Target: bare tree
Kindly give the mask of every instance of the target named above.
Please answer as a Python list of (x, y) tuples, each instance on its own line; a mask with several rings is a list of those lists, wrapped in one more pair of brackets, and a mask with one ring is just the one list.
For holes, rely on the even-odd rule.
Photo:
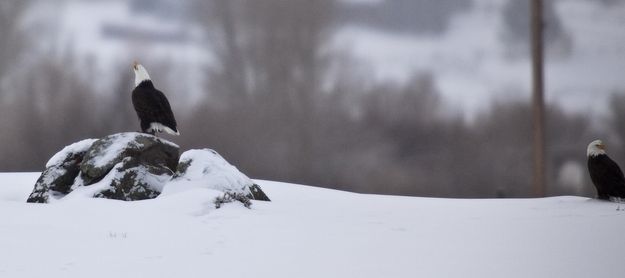
[(110, 107), (101, 113), (106, 115), (106, 122), (101, 127), (105, 133), (131, 131), (135, 131), (139, 130), (139, 125), (135, 111), (133, 109), (131, 102), (131, 93), (133, 89), (134, 80), (128, 66), (124, 64), (117, 66), (116, 72), (121, 73), (115, 82), (105, 103), (109, 103), (104, 107)]
[[(527, 42), (530, 41), (530, 0), (510, 0), (505, 3), (503, 7), (503, 29), (500, 37), (507, 47), (510, 56), (515, 58), (522, 57), (527, 57), (528, 51)], [(557, 1), (543, 1), (544, 33), (545, 49), (549, 51), (550, 57), (567, 57), (571, 53), (573, 42), (571, 38), (557, 14), (555, 6)]]
[(8, 71), (15, 68), (15, 65), (21, 56), (22, 50), (25, 43), (25, 38), (24, 34), (20, 28), (20, 21), (22, 20), (22, 16), (29, 2), (30, 1), (12, 0), (7, 0), (0, 3), (0, 38), (3, 38), (0, 41), (0, 81), (5, 77)]
[[(350, 60), (345, 53), (330, 51), (327, 45), (332, 35), (335, 5), (334, 1), (291, 1), (214, 0), (201, 2), (199, 8), (216, 62), (207, 71), (207, 97), (181, 123), (181, 129), (188, 131), (180, 139), (185, 147), (214, 147), (253, 177), (306, 183), (363, 192), (428, 196), (462, 197), (529, 196), (530, 158), (530, 138), (529, 104), (524, 102), (498, 103), (489, 111), (479, 116), (475, 124), (468, 125), (462, 118), (446, 115), (443, 102), (436, 89), (436, 77), (426, 73), (417, 73), (406, 83), (378, 83), (349, 64), (336, 72), (334, 63)], [(552, 176), (562, 162), (571, 160), (584, 136), (570, 131), (586, 129), (584, 118), (563, 113), (554, 107), (547, 111), (554, 120), (547, 124), (567, 127), (564, 137), (556, 136), (550, 141)]]
[[(609, 103), (610, 112), (608, 126), (610, 131), (611, 132), (604, 137), (606, 141), (613, 141), (609, 138), (615, 138), (614, 142), (610, 146), (610, 155), (614, 157), (618, 161), (622, 161), (625, 163), (625, 142), (625, 95), (614, 92)], [(589, 138), (588, 142), (595, 139), (602, 139), (598, 136), (594, 136), (597, 138)]]
[[(22, 75), (15, 77), (12, 81), (12, 86), (18, 93), (13, 95), (4, 105), (5, 116), (9, 119), (7, 129), (10, 135), (2, 146), (0, 151), (7, 155), (2, 163), (6, 170), (41, 170), (47, 159), (64, 146), (76, 141), (86, 138), (91, 138), (98, 127), (97, 116), (94, 111), (95, 103), (91, 89), (72, 69), (68, 64), (44, 57), (38, 57), (37, 62), (27, 68), (29, 75)], [(31, 80), (30, 76), (39, 76)]]
[(265, 150), (272, 149), (274, 163), (280, 161), (280, 170), (275, 171), (279, 177), (294, 180), (304, 180), (312, 176), (309, 172), (313, 154), (313, 132), (318, 95), (322, 94), (323, 73), (327, 66), (329, 57), (323, 46), (328, 43), (333, 9), (333, 0), (311, 1), (298, 0), (292, 1), (273, 0), (269, 1), (215, 0), (202, 4), (210, 16), (204, 18), (211, 34), (211, 47), (214, 51), (217, 63), (209, 72), (208, 87), (221, 105), (213, 105), (210, 109), (228, 109), (231, 122), (240, 124), (237, 131), (232, 132), (240, 138), (253, 138), (257, 142), (263, 141)]

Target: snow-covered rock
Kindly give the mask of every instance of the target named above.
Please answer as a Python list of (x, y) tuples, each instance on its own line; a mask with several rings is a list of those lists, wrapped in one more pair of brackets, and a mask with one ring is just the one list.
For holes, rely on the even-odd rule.
[(47, 203), (51, 196), (57, 196), (64, 195), (69, 193), (76, 177), (80, 171), (80, 166), (84, 156), (87, 151), (97, 139), (86, 139), (70, 145), (69, 145), (54, 155), (46, 164), (46, 168), (37, 181), (32, 192), (26, 202), (39, 203)]
[(177, 170), (173, 180), (164, 188), (163, 194), (170, 194), (198, 187), (221, 191), (232, 195), (233, 196), (241, 195), (251, 199), (266, 201), (270, 201), (264, 192), (252, 180), (242, 173), (234, 166), (229, 163), (220, 155), (216, 151), (209, 149), (193, 149), (185, 152), (181, 155)]
[(81, 166), (81, 176), (86, 184), (91, 184), (105, 176), (113, 167), (127, 157), (133, 157), (137, 159), (139, 163), (151, 166), (160, 167), (165, 167), (171, 170), (171, 175), (175, 170), (178, 163), (179, 148), (176, 144), (149, 134), (133, 132), (127, 132), (125, 133), (119, 133), (107, 136), (95, 142), (92, 147), (88, 150)]
[(179, 147), (175, 144), (151, 135), (133, 132), (127, 132), (110, 135), (98, 140), (90, 139), (81, 141), (65, 148), (51, 158), (27, 201), (29, 202), (46, 203), (63, 197), (77, 190), (88, 197), (98, 197), (130, 201), (135, 200), (151, 199), (158, 196), (166, 183), (170, 180), (178, 164)]
[(109, 135), (99, 140), (89, 139), (72, 144), (53, 156), (48, 162), (27, 202), (46, 203), (60, 199), (90, 198), (95, 197), (131, 201), (157, 198), (162, 192), (166, 195), (182, 191), (203, 191), (222, 192), (213, 202), (217, 208), (226, 202), (239, 201), (247, 207), (251, 205), (250, 199), (265, 201), (270, 201), (260, 187), (216, 152), (210, 149), (190, 150), (183, 154), (178, 164), (179, 147), (175, 144), (152, 135), (132, 132)]
[(112, 171), (108, 174), (113, 176), (111, 180), (106, 182), (110, 185), (105, 189), (94, 195), (94, 197), (123, 200), (130, 201), (135, 200), (152, 199), (157, 197), (166, 183), (171, 179), (172, 175), (171, 171), (165, 167), (159, 167), (142, 163), (137, 159), (132, 157), (128, 157), (116, 165)]

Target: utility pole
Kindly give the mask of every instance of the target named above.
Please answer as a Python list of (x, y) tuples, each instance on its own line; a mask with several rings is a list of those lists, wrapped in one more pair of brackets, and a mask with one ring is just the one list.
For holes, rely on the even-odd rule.
[(542, 0), (531, 0), (531, 41), (532, 65), (533, 117), (533, 189), (535, 197), (544, 197), (546, 185), (545, 156), (545, 110), (543, 92), (544, 88), (543, 71), (543, 9)]

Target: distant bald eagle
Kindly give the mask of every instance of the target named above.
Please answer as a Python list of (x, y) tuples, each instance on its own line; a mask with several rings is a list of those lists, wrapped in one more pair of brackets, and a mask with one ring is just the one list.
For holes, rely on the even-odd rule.
[(587, 152), (589, 173), (592, 181), (597, 190), (598, 198), (607, 200), (616, 199), (625, 200), (625, 178), (619, 166), (611, 159), (607, 156), (604, 145), (601, 140), (595, 140), (588, 145)]
[(154, 135), (157, 132), (165, 132), (174, 135), (179, 135), (178, 127), (169, 103), (165, 95), (160, 91), (155, 88), (149, 76), (147, 71), (142, 65), (135, 62), (133, 66), (135, 77), (135, 87), (132, 93), (132, 103), (140, 121), (141, 131)]

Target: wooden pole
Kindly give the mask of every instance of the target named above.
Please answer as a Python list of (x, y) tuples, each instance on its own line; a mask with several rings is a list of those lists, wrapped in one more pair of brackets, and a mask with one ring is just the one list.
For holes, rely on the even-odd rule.
[(543, 9), (542, 0), (531, 0), (531, 38), (532, 64), (533, 118), (533, 189), (535, 197), (544, 197), (546, 185), (545, 172), (545, 113), (543, 91), (544, 87), (543, 72)]

